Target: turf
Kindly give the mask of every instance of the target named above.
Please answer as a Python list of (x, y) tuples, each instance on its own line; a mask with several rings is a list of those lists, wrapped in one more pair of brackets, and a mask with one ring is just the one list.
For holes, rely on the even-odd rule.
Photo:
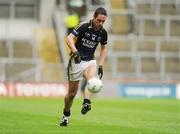
[(63, 98), (12, 98), (0, 97), (0, 134), (180, 134), (180, 101), (173, 99), (107, 99), (93, 99), (92, 108), (90, 112), (85, 115), (80, 115), (81, 103), (81, 98), (75, 98), (74, 103), (72, 109), (72, 114), (69, 126), (67, 127), (59, 127), (59, 119), (62, 115), (63, 103)]

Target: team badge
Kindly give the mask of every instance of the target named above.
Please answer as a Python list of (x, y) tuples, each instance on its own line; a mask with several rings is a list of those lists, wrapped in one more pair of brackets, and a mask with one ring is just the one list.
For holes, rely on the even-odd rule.
[(85, 33), (86, 37), (90, 37), (90, 33), (87, 32)]
[(94, 34), (92, 34), (92, 40), (95, 41), (96, 35)]

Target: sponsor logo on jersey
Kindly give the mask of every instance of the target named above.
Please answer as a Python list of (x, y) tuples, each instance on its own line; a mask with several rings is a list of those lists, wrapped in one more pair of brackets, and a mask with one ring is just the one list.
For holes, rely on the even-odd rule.
[(94, 48), (96, 46), (96, 42), (91, 41), (84, 38), (82, 38), (83, 43), (82, 44), (82, 45), (87, 47), (90, 48)]
[(90, 37), (90, 33), (86, 32), (85, 35), (86, 37)]

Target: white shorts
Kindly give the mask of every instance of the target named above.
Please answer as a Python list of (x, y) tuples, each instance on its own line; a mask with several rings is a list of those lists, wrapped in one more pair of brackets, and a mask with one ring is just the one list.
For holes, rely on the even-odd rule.
[(83, 78), (83, 71), (88, 67), (91, 65), (97, 64), (96, 61), (96, 60), (85, 61), (81, 61), (79, 64), (75, 64), (73, 57), (71, 61), (71, 62), (67, 70), (68, 70), (68, 80), (72, 81), (76, 81), (84, 79)]

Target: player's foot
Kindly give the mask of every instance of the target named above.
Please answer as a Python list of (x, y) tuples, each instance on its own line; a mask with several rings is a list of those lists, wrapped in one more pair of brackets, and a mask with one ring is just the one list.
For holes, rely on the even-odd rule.
[(67, 116), (63, 116), (60, 122), (60, 126), (67, 126), (69, 122), (69, 117)]
[(91, 104), (87, 103), (86, 103), (82, 105), (81, 113), (84, 114), (85, 114), (89, 111), (91, 110)]
[(91, 110), (91, 101), (88, 99), (84, 99), (82, 106), (81, 112), (82, 114), (86, 114), (87, 112)]

